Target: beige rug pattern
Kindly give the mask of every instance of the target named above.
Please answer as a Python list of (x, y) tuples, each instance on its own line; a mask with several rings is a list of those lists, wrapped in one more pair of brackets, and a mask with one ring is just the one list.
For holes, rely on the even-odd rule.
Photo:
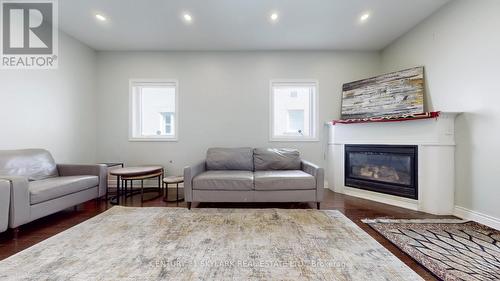
[(422, 280), (419, 276), (341, 213), (337, 211), (268, 209), (207, 209), (114, 207), (105, 212), (0, 262), (0, 280), (316, 280)]

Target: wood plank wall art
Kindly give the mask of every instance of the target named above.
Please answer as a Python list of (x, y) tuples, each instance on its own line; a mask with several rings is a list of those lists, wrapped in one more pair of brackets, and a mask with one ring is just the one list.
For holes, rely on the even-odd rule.
[(375, 77), (348, 83), (343, 85), (342, 105), (342, 119), (348, 119), (367, 118), (389, 116), (399, 116), (411, 114), (420, 114), (424, 112), (424, 67), (416, 67), (409, 69), (382, 75)]

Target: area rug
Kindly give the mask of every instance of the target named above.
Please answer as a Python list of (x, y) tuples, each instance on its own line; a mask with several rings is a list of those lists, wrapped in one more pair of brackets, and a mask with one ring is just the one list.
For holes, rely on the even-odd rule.
[(474, 222), (451, 219), (398, 220), (388, 219), (380, 219), (370, 220), (362, 220), (369, 225), (441, 279), (446, 280), (500, 280), (500, 231), (485, 226)]
[(198, 209), (189, 210), (182, 208), (144, 208), (114, 207), (105, 212), (0, 262), (0, 280), (303, 280), (422, 280), (418, 275), (342, 214), (336, 211), (266, 209)]

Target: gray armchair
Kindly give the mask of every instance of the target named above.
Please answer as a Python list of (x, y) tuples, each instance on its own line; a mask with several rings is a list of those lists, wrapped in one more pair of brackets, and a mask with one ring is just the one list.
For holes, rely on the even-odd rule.
[(266, 148), (262, 149), (242, 148), (212, 148), (207, 151), (207, 160), (184, 168), (184, 179), (185, 199), (190, 209), (192, 202), (316, 202), (318, 210), (323, 199), (324, 189), (324, 169), (300, 159), (299, 151), (292, 149), (276, 149)]
[(9, 212), (10, 204), (10, 185), (8, 181), (4, 180), (0, 180), (0, 232), (4, 232), (8, 227)]
[(9, 182), (11, 195), (10, 206), (9, 227), (14, 228), (40, 218), (62, 210), (105, 195), (107, 180), (107, 170), (105, 165), (57, 165), (48, 151), (40, 149), (28, 149), (24, 150), (10, 150), (0, 151), (0, 178)]

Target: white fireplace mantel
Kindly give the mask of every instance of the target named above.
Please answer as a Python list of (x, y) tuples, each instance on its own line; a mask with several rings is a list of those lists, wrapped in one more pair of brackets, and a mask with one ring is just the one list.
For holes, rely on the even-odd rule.
[[(452, 214), (454, 209), (455, 166), (454, 162), (455, 140), (454, 126), (455, 118), (459, 113), (447, 112), (442, 112), (438, 118), (395, 122), (347, 124), (329, 124), (328, 161), (328, 178), (329, 188), (337, 192), (406, 208), (434, 214), (445, 215)], [(345, 186), (344, 181), (344, 148), (345, 144), (374, 144), (397, 145), (418, 145), (418, 200), (399, 197)]]

